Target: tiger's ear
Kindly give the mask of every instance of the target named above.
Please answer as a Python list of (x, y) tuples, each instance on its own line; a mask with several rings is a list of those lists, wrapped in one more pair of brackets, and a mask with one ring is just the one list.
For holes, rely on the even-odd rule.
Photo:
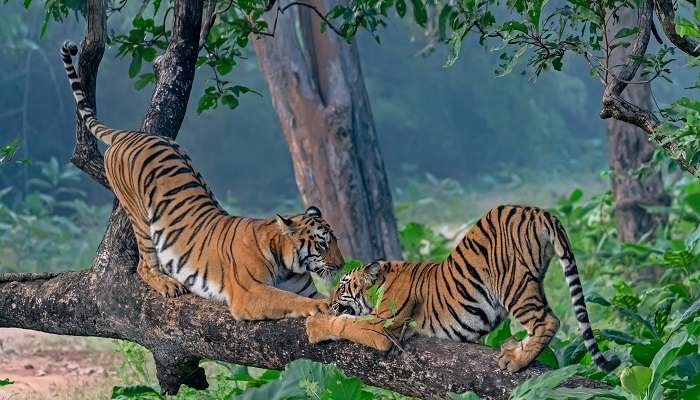
[(308, 217), (317, 217), (321, 218), (322, 216), (320, 209), (315, 206), (310, 206), (306, 209), (305, 214)]
[(379, 262), (375, 261), (363, 267), (363, 278), (368, 284), (372, 284), (377, 278), (380, 270), (380, 266)]
[(284, 234), (289, 234), (293, 231), (294, 223), (291, 219), (287, 218), (284, 217), (278, 214), (276, 214), (276, 221), (278, 226)]

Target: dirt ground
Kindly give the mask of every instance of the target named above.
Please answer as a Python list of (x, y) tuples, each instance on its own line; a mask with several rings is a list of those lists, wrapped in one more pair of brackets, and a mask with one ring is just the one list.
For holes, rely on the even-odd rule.
[(117, 367), (121, 362), (121, 355), (113, 353), (111, 342), (106, 339), (67, 337), (19, 329), (0, 329), (0, 379), (9, 379), (15, 383), (0, 388), (0, 400), (51, 399), (71, 400), (96, 399), (110, 399), (112, 385), (118, 384)]

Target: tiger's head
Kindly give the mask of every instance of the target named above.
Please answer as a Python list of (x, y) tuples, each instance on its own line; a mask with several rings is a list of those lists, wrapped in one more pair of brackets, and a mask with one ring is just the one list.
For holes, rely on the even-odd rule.
[(380, 271), (380, 263), (376, 261), (358, 268), (344, 275), (330, 296), (330, 309), (337, 315), (343, 314), (357, 316), (369, 315), (372, 311), (372, 306), (367, 293), (367, 289), (374, 285)]
[(344, 261), (335, 236), (330, 226), (323, 218), (319, 209), (312, 205), (304, 213), (290, 217), (276, 216), (276, 222), (282, 233), (287, 238), (287, 242), (292, 248), (284, 252), (284, 264), (295, 273), (315, 272), (325, 280), (331, 279), (335, 272), (343, 266)]

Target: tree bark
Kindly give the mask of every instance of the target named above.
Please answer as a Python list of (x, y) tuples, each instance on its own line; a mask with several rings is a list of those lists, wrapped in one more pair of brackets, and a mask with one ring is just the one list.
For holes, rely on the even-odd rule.
[[(346, 341), (309, 345), (303, 326), (303, 319), (291, 319), (276, 321), (235, 321), (225, 307), (190, 294), (174, 299), (164, 299), (145, 286), (135, 273), (128, 273), (132, 261), (113, 253), (104, 263), (105, 268), (63, 273), (51, 279), (28, 282), (6, 282), (0, 274), (0, 327), (15, 327), (61, 334), (118, 338), (135, 342), (149, 349), (156, 359), (157, 375), (163, 393), (175, 394), (182, 383), (199, 389), (207, 386), (203, 370), (197, 366), (197, 360), (205, 358), (264, 368), (281, 369), (294, 359), (305, 358), (326, 363), (335, 363), (348, 374), (360, 377), (366, 383), (391, 389), (404, 394), (432, 399), (443, 399), (449, 391), (460, 393), (470, 389), (484, 398), (505, 400), (516, 385), (526, 379), (542, 374), (548, 369), (538, 364), (516, 374), (500, 370), (497, 365), (497, 350), (476, 344), (459, 343), (431, 338), (415, 338), (405, 342), (403, 353), (396, 352), (386, 356), (372, 349)], [(598, 382), (577, 378), (568, 382), (566, 386), (604, 387)], [(115, 271), (113, 276), (105, 277), (105, 271)], [(107, 239), (100, 249), (107, 248), (110, 244)], [(113, 232), (108, 231), (108, 237), (114, 237)]]
[[(670, 205), (670, 196), (665, 192), (660, 171), (655, 171), (642, 177), (635, 176), (635, 171), (652, 157), (656, 147), (649, 139), (645, 131), (638, 127), (612, 118), (608, 123), (608, 158), (611, 171), (618, 237), (624, 242), (636, 242), (644, 235), (654, 231), (661, 219), (647, 212), (643, 207), (647, 205)], [(642, 84), (628, 84), (620, 96), (628, 102), (644, 109), (651, 109), (651, 89), (648, 83)], [(624, 9), (619, 12), (619, 21), (608, 29), (612, 38), (620, 28), (637, 26), (638, 14), (637, 9)], [(613, 50), (607, 65), (625, 65), (634, 48), (621, 46)]]
[[(382, 258), (397, 259), (401, 257), (391, 195), (378, 143), (367, 93), (365, 88), (356, 45), (349, 45), (338, 35), (320, 33), (320, 19), (306, 7), (292, 7), (279, 16), (276, 9), (269, 12), (266, 18), (271, 27), (277, 17), (275, 36), (255, 38), (254, 43), (257, 56), (265, 77), (292, 156), (296, 181), (305, 203), (319, 206), (337, 234), (341, 249), (346, 257), (364, 260)], [(323, 13), (337, 5), (337, 0), (313, 0), (308, 2)], [(284, 8), (288, 0), (277, 5)]]

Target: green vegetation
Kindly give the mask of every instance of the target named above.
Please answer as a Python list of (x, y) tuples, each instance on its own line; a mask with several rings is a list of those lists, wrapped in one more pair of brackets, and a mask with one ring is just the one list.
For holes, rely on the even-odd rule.
[[(557, 200), (550, 209), (560, 218), (567, 229), (574, 247), (596, 335), (609, 357), (613, 354), (624, 362), (618, 370), (607, 376), (591, 365), (590, 355), (586, 353), (571, 308), (568, 290), (558, 264), (552, 263), (546, 279), (546, 291), (551, 306), (562, 321), (561, 330), (538, 360), (558, 370), (523, 384), (512, 395), (512, 399), (539, 398), (589, 398), (593, 395), (610, 398), (653, 399), (661, 393), (668, 399), (695, 399), (700, 391), (700, 357), (697, 352), (700, 335), (700, 183), (689, 178), (673, 182), (667, 187), (674, 200), (670, 207), (650, 209), (668, 221), (653, 238), (636, 243), (620, 243), (616, 238), (611, 194), (605, 192), (586, 197), (580, 188)], [(15, 198), (0, 208), (0, 225), (3, 254), (0, 264), (1, 271), (54, 271), (67, 266), (87, 266), (101, 236), (109, 207), (91, 207), (80, 200), (82, 193), (74, 189), (76, 170), (53, 161), (37, 163), (42, 179), (29, 182), (30, 195)], [(344, 398), (339, 393), (386, 398), (402, 398), (395, 394), (362, 385), (356, 378), (347, 377), (335, 367), (300, 359), (281, 373), (208, 361), (203, 362), (210, 376), (211, 388), (203, 393), (185, 389), (175, 398), (222, 399), (234, 393), (251, 398), (256, 393), (271, 398)], [(123, 385), (114, 389), (114, 398), (159, 398), (147, 351), (135, 344), (118, 341), (114, 348), (124, 355), (125, 362), (119, 369)], [(457, 229), (456, 237), (447, 237), (424, 223), (412, 222), (401, 218), (400, 235), (406, 259), (443, 259), (463, 230)], [(426, 201), (397, 194), (399, 215), (412, 215), (417, 209), (429, 220), (427, 203), (444, 201), (442, 192), (428, 191)], [(606, 392), (557, 388), (557, 384), (572, 374), (579, 374), (608, 383), (614, 388)], [(484, 344), (495, 347), (512, 335), (520, 339), (525, 333), (515, 322), (507, 320), (482, 340)], [(445, 214), (445, 208), (435, 207), (434, 212), (455, 223), (466, 221), (466, 217)], [(450, 192), (470, 197), (470, 193), (456, 182), (450, 182)], [(13, 192), (7, 189), (3, 191), (6, 200)], [(353, 260), (347, 267), (356, 267), (359, 263)], [(454, 398), (476, 398), (464, 394)], [(454, 206), (460, 211), (468, 206)], [(228, 206), (240, 211), (235, 204)]]

